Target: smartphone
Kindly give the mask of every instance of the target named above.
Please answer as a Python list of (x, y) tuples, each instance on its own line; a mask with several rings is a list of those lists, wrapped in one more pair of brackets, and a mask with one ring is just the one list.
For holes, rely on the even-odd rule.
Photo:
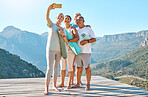
[(53, 4), (54, 8), (62, 8), (62, 4), (54, 4), (54, 6)]

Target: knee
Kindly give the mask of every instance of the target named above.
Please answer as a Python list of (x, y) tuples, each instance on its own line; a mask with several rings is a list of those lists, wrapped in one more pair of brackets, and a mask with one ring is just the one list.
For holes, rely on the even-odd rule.
[(80, 72), (84, 71), (83, 70), (83, 67), (77, 67), (77, 71)]
[(47, 72), (51, 72), (52, 70), (52, 68), (47, 68)]
[(52, 75), (52, 69), (48, 68), (47, 67), (46, 78), (47, 79), (51, 79)]
[(61, 70), (66, 70), (66, 61), (65, 60), (61, 60), (63, 61), (59, 64), (61, 64), (60, 67), (61, 65)]
[(86, 72), (89, 72), (87, 73), (91, 72), (91, 68), (90, 67), (86, 67), (88, 68), (85, 68)]
[(66, 67), (61, 67), (61, 70), (66, 70)]

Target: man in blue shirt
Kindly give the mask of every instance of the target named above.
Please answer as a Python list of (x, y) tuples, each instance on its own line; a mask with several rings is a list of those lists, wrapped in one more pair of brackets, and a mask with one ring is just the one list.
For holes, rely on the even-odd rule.
[(78, 16), (82, 16), (81, 15), (80, 13), (75, 13), (74, 18), (74, 22), (71, 24), (70, 25), (76, 28), (78, 28), (77, 21), (76, 21)]

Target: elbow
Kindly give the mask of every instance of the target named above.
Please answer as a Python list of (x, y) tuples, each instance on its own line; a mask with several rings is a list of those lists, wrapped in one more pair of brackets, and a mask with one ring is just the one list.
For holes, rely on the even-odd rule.
[(47, 16), (46, 18), (47, 22), (49, 19)]
[(79, 39), (78, 37), (76, 41), (80, 40)]
[(94, 38), (94, 42), (96, 42), (96, 38)]

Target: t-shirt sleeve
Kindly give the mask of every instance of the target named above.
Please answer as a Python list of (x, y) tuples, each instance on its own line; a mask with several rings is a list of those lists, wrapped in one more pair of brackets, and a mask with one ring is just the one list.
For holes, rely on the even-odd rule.
[(89, 27), (89, 31), (90, 33), (89, 34), (91, 38), (96, 38), (94, 33), (92, 29)]
[(53, 22), (51, 20), (51, 24), (49, 26), (47, 22), (47, 26), (51, 28), (53, 26)]
[(73, 26), (71, 23), (70, 26)]

